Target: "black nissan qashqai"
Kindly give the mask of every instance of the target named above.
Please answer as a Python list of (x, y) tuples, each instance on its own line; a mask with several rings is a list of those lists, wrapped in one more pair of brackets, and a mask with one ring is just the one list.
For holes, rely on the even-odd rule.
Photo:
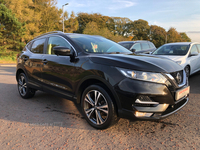
[(170, 60), (153, 56), (136, 55), (120, 45), (112, 41), (100, 36), (94, 36), (81, 34), (65, 33), (56, 31), (41, 35), (35, 38), (26, 45), (22, 52), (18, 57), (17, 62), (16, 78), (18, 83), (18, 90), (21, 97), (26, 99), (34, 96), (35, 92), (39, 90), (52, 93), (74, 101), (81, 105), (82, 112), (85, 118), (90, 125), (98, 129), (106, 128), (117, 122), (118, 117), (125, 117), (146, 120), (160, 119), (172, 114), (185, 106), (188, 101), (188, 97), (190, 88), (187, 82), (186, 74), (182, 67)]

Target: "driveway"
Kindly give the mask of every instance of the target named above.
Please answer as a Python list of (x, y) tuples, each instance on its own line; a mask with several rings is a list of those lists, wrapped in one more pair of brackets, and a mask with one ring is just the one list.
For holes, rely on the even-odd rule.
[(160, 121), (137, 121), (124, 119), (120, 119), (117, 124), (105, 130), (97, 130), (89, 126), (85, 119), (82, 116), (79, 111), (79, 107), (76, 107), (74, 103), (68, 100), (49, 94), (43, 92), (37, 91), (35, 96), (31, 99), (25, 100), (20, 97), (17, 90), (17, 83), (15, 77), (15, 66), (0, 66), (0, 135), (0, 150), (17, 149), (21, 150), (34, 149), (42, 150), (46, 149), (50, 150), (63, 149), (81, 149), (85, 150), (90, 149), (149, 149), (147, 150), (156, 149), (200, 149), (200, 73), (191, 76), (189, 80), (191, 88), (190, 100), (186, 106), (176, 113)]

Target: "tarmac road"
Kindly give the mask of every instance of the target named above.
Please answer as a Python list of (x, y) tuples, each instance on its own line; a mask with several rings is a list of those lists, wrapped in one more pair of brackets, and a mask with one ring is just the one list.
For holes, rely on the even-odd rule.
[(170, 150), (173, 149), (200, 149), (200, 73), (191, 76), (189, 80), (191, 88), (190, 99), (187, 105), (181, 110), (165, 119), (158, 121), (131, 121), (121, 118), (117, 124), (105, 130), (97, 130), (89, 126), (84, 118), (82, 117), (74, 103), (66, 99), (61, 98), (42, 92), (38, 91), (34, 97), (28, 100), (22, 99), (18, 94), (15, 76), (15, 67), (11, 66), (0, 66), (0, 150), (17, 149), (21, 150), (34, 149), (42, 150), (46, 149), (50, 150), (63, 149), (78, 149), (86, 150), (93, 149), (143, 149), (153, 150), (164, 149)]

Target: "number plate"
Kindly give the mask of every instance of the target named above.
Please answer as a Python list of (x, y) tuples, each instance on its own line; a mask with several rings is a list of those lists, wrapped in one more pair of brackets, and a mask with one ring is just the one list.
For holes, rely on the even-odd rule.
[(177, 91), (175, 97), (176, 100), (178, 100), (188, 94), (189, 94), (190, 88), (190, 86), (189, 86), (185, 88)]

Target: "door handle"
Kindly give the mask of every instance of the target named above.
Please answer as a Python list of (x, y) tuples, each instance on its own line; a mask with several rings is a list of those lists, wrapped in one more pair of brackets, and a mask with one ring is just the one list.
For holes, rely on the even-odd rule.
[(43, 59), (42, 62), (43, 64), (47, 64), (48, 61), (45, 59)]

